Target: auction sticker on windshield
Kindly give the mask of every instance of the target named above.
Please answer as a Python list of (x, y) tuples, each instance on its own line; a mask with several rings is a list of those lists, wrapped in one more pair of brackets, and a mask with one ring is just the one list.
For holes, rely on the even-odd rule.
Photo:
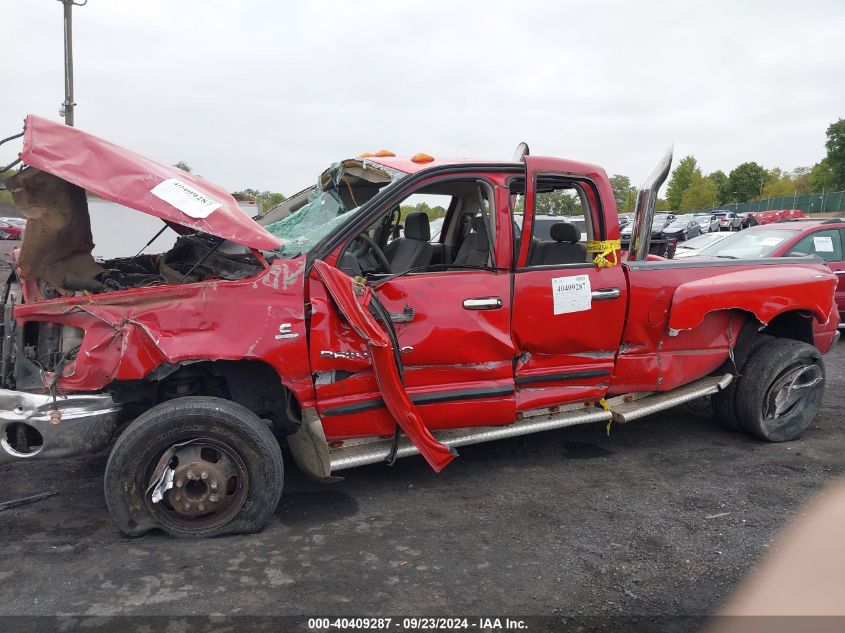
[(551, 279), (552, 285), (554, 315), (584, 311), (591, 309), (591, 287), (589, 275), (572, 276), (555, 278)]
[(834, 248), (832, 238), (829, 236), (814, 236), (813, 240), (816, 253), (817, 252), (834, 252)]
[(206, 194), (175, 178), (162, 181), (151, 190), (152, 194), (168, 203), (192, 218), (206, 218), (215, 210), (219, 208), (222, 204)]

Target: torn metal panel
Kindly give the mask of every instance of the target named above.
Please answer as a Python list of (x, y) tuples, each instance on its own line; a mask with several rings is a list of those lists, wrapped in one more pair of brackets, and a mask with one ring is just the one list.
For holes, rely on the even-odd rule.
[[(280, 383), (290, 388), (304, 407), (314, 400), (308, 359), (304, 307), (302, 303), (304, 260), (278, 262), (258, 277), (235, 281), (214, 281), (191, 285), (136, 288), (117, 293), (62, 298), (15, 306), (14, 315), (20, 327), (31, 320), (79, 328), (85, 332), (75, 357), (63, 367), (57, 386), (64, 391), (99, 391), (113, 381), (142, 379), (163, 364), (175, 365), (193, 360), (260, 360), (272, 366), (280, 376)], [(51, 372), (45, 372), (44, 379), (48, 385), (54, 378)]]
[(406, 391), (396, 363), (396, 353), (389, 338), (368, 310), (372, 295), (370, 289), (319, 260), (313, 265), (340, 312), (361, 338), (367, 342), (374, 374), (386, 406), (395, 420), (435, 471), (439, 472), (455, 457), (455, 453), (435, 439), (423, 423), (421, 417)]

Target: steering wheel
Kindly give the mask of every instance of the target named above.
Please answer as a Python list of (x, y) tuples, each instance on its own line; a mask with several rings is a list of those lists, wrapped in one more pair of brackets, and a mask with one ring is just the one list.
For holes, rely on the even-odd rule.
[(364, 243), (364, 246), (359, 251), (355, 252), (355, 256), (360, 258), (366, 251), (368, 249), (374, 254), (380, 265), (384, 268), (384, 272), (389, 274), (392, 273), (390, 262), (385, 254), (376, 242), (367, 233), (363, 232), (355, 238)]

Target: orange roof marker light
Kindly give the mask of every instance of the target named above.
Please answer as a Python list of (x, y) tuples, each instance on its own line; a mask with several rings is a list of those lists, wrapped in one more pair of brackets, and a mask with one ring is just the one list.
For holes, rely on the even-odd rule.
[(383, 150), (379, 150), (373, 155), (376, 157), (393, 157), (397, 156), (393, 152), (388, 150), (382, 149)]
[(359, 158), (367, 158), (375, 156), (376, 155), (370, 152), (365, 152), (361, 154), (360, 153)]
[(412, 156), (410, 160), (415, 163), (426, 163), (434, 161), (433, 157), (427, 154), (423, 153), (418, 153)]

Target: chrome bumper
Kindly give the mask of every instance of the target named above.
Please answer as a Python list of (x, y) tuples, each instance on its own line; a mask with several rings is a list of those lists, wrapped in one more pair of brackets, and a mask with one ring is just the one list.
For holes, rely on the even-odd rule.
[(102, 393), (69, 395), (54, 399), (53, 396), (0, 389), (0, 464), (29, 459), (49, 459), (74, 456), (98, 451), (108, 445), (121, 407), (114, 403), (110, 395)]

